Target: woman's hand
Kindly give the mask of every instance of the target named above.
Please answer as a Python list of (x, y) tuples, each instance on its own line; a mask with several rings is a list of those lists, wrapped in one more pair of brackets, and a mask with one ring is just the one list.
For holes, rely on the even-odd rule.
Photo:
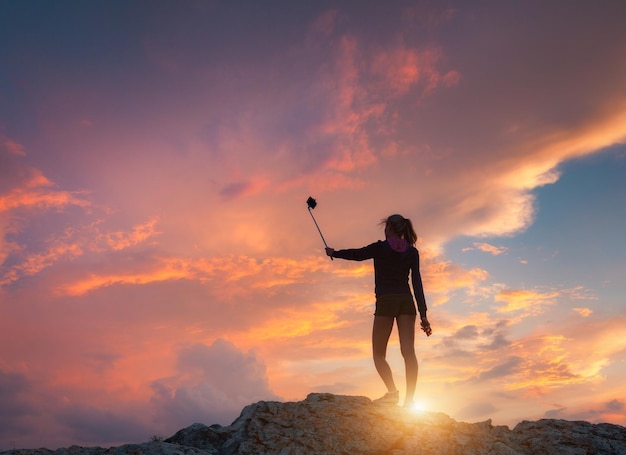
[(327, 247), (325, 249), (327, 255), (332, 258), (335, 251), (333, 248)]
[(432, 330), (429, 322), (426, 317), (423, 317), (421, 320), (421, 329), (425, 332), (427, 336), (430, 336), (432, 334)]

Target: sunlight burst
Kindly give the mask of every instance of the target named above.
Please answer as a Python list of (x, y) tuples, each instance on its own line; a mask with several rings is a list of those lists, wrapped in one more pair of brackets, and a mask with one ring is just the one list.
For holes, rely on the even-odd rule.
[(413, 406), (408, 407), (409, 411), (416, 414), (420, 414), (426, 412), (427, 408), (426, 403), (422, 401), (414, 401), (412, 405)]

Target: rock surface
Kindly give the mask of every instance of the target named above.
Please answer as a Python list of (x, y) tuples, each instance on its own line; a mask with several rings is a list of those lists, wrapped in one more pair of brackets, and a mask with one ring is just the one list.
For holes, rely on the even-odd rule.
[(195, 424), (181, 430), (165, 441), (126, 445), (112, 448), (86, 448), (75, 446), (54, 451), (45, 449), (5, 451), (1, 455), (155, 455), (159, 454), (182, 455), (279, 454), (283, 455), (344, 454), (439, 454), (499, 454), (503, 455), (526, 454), (557, 454), (561, 455), (604, 454), (626, 454), (626, 428), (617, 425), (547, 419), (520, 423), (512, 430), (505, 426), (492, 426), (491, 420), (471, 424), (458, 422), (441, 413), (413, 413), (397, 406), (379, 405), (364, 397), (314, 393), (301, 402), (259, 402), (245, 407), (240, 416), (229, 426)]

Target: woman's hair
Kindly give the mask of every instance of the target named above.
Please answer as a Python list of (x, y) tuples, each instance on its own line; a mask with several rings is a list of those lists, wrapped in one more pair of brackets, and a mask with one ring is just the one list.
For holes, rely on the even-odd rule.
[(390, 225), (394, 233), (401, 238), (403, 238), (411, 245), (415, 245), (417, 239), (417, 235), (413, 227), (411, 220), (402, 216), (398, 214), (395, 214), (381, 220), (381, 226), (385, 226)]

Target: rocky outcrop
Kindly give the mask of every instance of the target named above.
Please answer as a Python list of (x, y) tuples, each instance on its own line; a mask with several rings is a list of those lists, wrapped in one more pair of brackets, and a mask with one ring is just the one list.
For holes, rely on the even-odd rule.
[(512, 430), (505, 426), (493, 426), (490, 420), (473, 424), (458, 422), (441, 413), (413, 413), (397, 406), (379, 405), (364, 397), (315, 393), (300, 402), (259, 402), (245, 407), (240, 416), (229, 426), (195, 424), (178, 432), (164, 441), (122, 446), (108, 449), (72, 447), (55, 451), (45, 450), (15, 450), (1, 453), (5, 455), (58, 455), (83, 454), (94, 455), (169, 454), (173, 455), (288, 454), (294, 455), (331, 454), (438, 454), (499, 454), (503, 455), (526, 454), (551, 454), (568, 455), (597, 454), (626, 454), (626, 428), (617, 425), (547, 419), (531, 422), (523, 421)]

